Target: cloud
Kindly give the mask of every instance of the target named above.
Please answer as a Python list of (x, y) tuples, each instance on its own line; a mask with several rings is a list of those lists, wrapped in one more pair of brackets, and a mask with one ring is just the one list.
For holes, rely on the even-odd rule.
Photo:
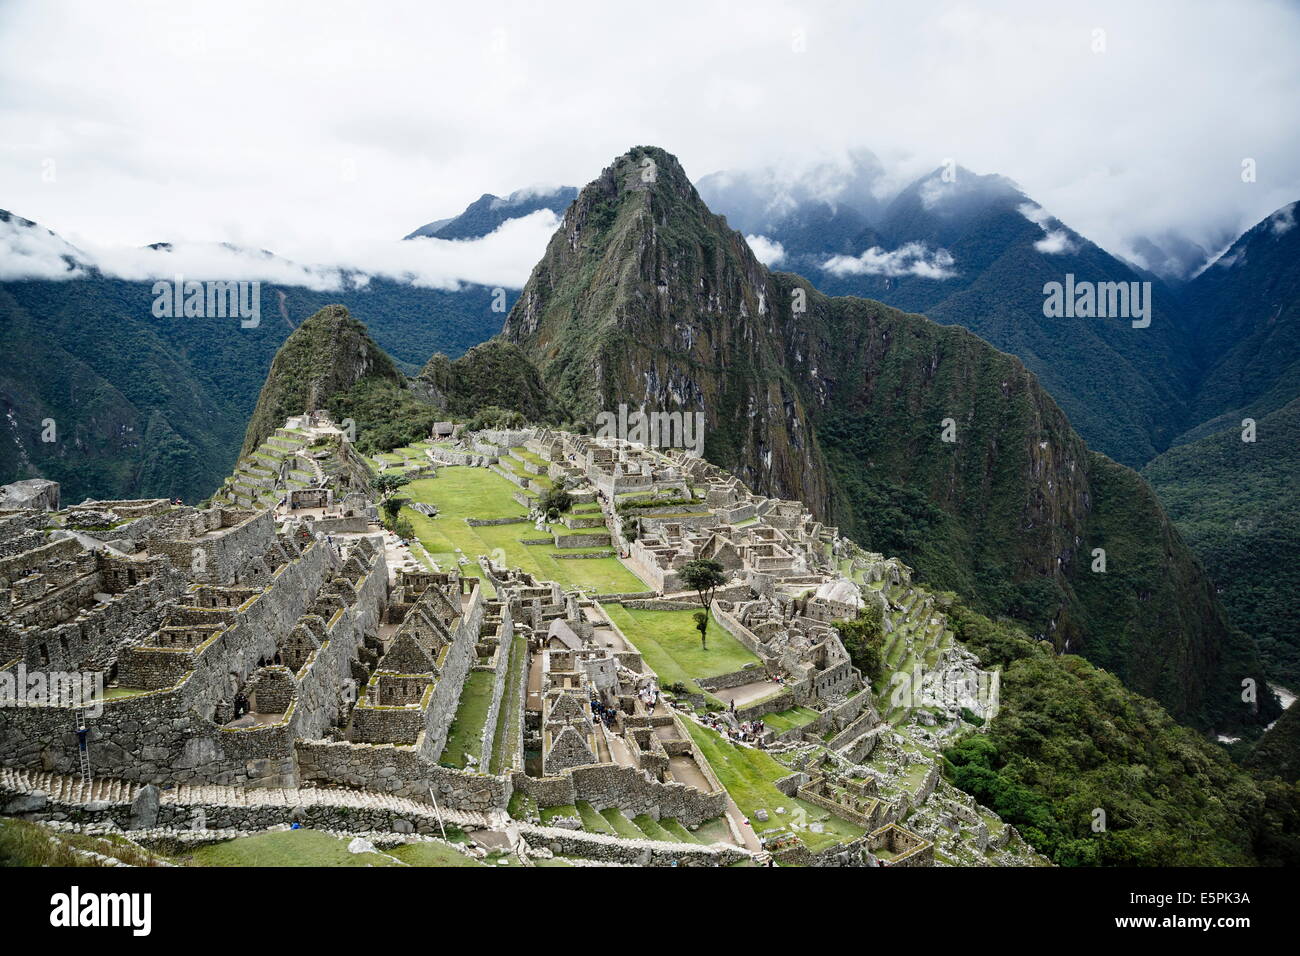
[(296, 244), (283, 255), (221, 243), (182, 242), (146, 247), (132, 247), (90, 244), (78, 249), (38, 224), (19, 225), (16, 217), (0, 224), (0, 279), (64, 279), (82, 276), (92, 268), (112, 277), (135, 281), (172, 279), (178, 275), (195, 280), (256, 280), (323, 291), (362, 287), (376, 277), (423, 287), (450, 290), (469, 283), (508, 288), (522, 288), (559, 222), (549, 209), (506, 221), (490, 235), (474, 240), (446, 240), (423, 238), (413, 240), (329, 241)]
[(835, 276), (860, 275), (878, 275), (893, 277), (909, 275), (938, 280), (951, 278), (957, 275), (954, 258), (946, 249), (940, 248), (931, 253), (925, 242), (911, 242), (889, 252), (874, 246), (856, 257), (841, 255), (833, 256), (823, 263), (821, 268)]
[(1269, 219), (1270, 227), (1274, 235), (1281, 235), (1291, 230), (1296, 225), (1295, 210), (1297, 204), (1293, 202), (1275, 212)]
[(1048, 232), (1044, 238), (1034, 243), (1035, 250), (1045, 254), (1054, 254), (1071, 253), (1077, 248), (1067, 233), (1062, 230), (1053, 230)]
[[(1113, 251), (1133, 237), (1176, 231), (1210, 249), (1300, 197), (1300, 126), (1277, 119), (1300, 113), (1300, 5), (1269, 0), (1222, 4), (1206, 0), (1099, 0), (1085, 6), (1021, 0), (880, 5), (865, 16), (860, 5), (753, 0), (739, 16), (734, 5), (708, 0), (649, 16), (639, 7), (573, 0), (559, 18), (544, 5), (500, 0), (454, 5), (392, 0), (383, 16), (361, 15), (345, 0), (316, 0), (306, 18), (298, 5), (253, 2), (116, 4), (11, 0), (0, 7), (0, 201), (73, 241), (138, 246), (162, 240), (218, 241), (280, 251), (324, 235), (381, 241), (458, 212), (484, 193), (504, 195), (530, 182), (584, 184), (629, 146), (654, 142), (680, 156), (690, 176), (760, 164), (796, 169), (862, 147), (915, 177), (951, 158), (965, 169), (1007, 176), (1081, 234)], [(1258, 182), (1240, 182), (1242, 158), (1258, 160)], [(1093, 29), (1106, 29), (1106, 52), (1093, 53)], [(655, 96), (628, 95), (648, 83)]]
[(785, 250), (780, 242), (768, 239), (765, 235), (745, 235), (746, 241), (756, 257), (764, 266), (771, 267), (782, 261), (785, 256)]
[(49, 279), (77, 278), (85, 275), (84, 257), (78, 250), (47, 229), (20, 217), (10, 215), (0, 218), (0, 281), (30, 278)]
[(1052, 223), (1060, 223), (1042, 208), (1031, 203), (1023, 203), (1017, 207), (1019, 212), (1042, 229), (1045, 234), (1044, 238), (1033, 243), (1035, 250), (1045, 254), (1061, 254), (1076, 252), (1077, 246), (1065, 229), (1053, 227)]

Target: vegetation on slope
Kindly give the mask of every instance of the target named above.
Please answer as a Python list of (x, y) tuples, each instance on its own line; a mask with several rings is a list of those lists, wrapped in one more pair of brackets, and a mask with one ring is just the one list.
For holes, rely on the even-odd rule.
[(1243, 442), (1240, 425), (1174, 448), (1154, 460), (1143, 470), (1185, 539), (1202, 559), (1233, 622), (1255, 638), (1265, 659), (1282, 685), (1300, 690), (1300, 608), (1295, 597), (1300, 591), (1300, 416), (1299, 398), (1256, 422), (1255, 442)]
[[(297, 324), (330, 303), (341, 303), (366, 319), (371, 334), (404, 370), (415, 371), (437, 350), (455, 356), (499, 331), (502, 318), (491, 289), (471, 285), (458, 291), (435, 290), (375, 278), (363, 286), (324, 291), (264, 282), (261, 286), (261, 321), (256, 327), (243, 327), (238, 319), (227, 317), (157, 317), (152, 314), (153, 281), (123, 281), (92, 272), (64, 280), (20, 280), (0, 283), (0, 319), (8, 348), (0, 356), (0, 390), (10, 422), (0, 435), (0, 481), (42, 476), (61, 482), (65, 501), (163, 496), (195, 501), (208, 497), (231, 470), (273, 356)], [(57, 441), (41, 441), (47, 418), (57, 423)]]
[(1030, 843), (1061, 865), (1238, 865), (1300, 862), (1300, 787), (1258, 779), (1234, 765), (1222, 749), (1174, 721), (1156, 702), (1127, 690), (1115, 677), (1074, 655), (1055, 655), (1046, 643), (1034, 641), (1008, 622), (995, 622), (956, 604), (949, 614), (956, 636), (978, 653), (985, 667), (1002, 667), (1001, 710), (984, 733), (969, 735), (946, 752), (946, 770), (953, 782), (1017, 827)]
[(1245, 765), (1257, 770), (1263, 774), (1294, 783), (1300, 780), (1300, 706), (1293, 704), (1277, 721), (1259, 741), (1245, 760)]
[(473, 348), (454, 360), (442, 353), (434, 354), (420, 373), (419, 380), (428, 384), (445, 403), (448, 413), (459, 418), (471, 417), (483, 409), (493, 407), (517, 411), (528, 421), (557, 423), (562, 416), (552, 397), (545, 387), (537, 370), (518, 346), (495, 338)]

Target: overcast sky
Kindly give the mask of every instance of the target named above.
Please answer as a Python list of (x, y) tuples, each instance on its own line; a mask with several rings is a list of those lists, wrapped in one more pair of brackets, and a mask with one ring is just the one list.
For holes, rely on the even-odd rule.
[[(541, 184), (583, 184), (632, 144), (657, 144), (677, 154), (693, 179), (718, 170), (827, 160), (860, 146), (874, 151), (901, 175), (931, 169), (949, 157), (972, 171), (1007, 175), (1054, 216), (1119, 253), (1132, 237), (1171, 230), (1206, 244), (1221, 241), (1300, 195), (1300, 5), (1276, 2), (961, 3), (683, 2), (409, 3), (371, 2), (58, 3), (0, 2), (0, 207), (39, 221), (78, 245), (99, 250), (166, 240), (221, 240), (334, 262), (382, 260), (396, 239), (429, 220), (453, 215), (478, 196)], [(494, 256), (525, 274), (555, 223), (544, 215), (499, 243)], [(1241, 182), (1245, 158), (1256, 162), (1257, 182)]]

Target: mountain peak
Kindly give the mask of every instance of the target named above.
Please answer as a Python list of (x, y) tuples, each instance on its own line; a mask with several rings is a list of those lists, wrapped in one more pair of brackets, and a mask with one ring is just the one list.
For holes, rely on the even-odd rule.
[(276, 353), (247, 430), (241, 455), (250, 454), (289, 417), (323, 407), (333, 397), (348, 390), (362, 379), (377, 379), (404, 386), (405, 378), (389, 356), (372, 340), (365, 326), (342, 305), (327, 305), (304, 321), (288, 338)]

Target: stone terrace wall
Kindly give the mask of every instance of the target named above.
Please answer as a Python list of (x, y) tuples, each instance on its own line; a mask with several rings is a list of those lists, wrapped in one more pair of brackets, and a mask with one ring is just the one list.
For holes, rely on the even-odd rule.
[(485, 812), (495, 809), (503, 809), (508, 805), (512, 789), (509, 777), (470, 773), (436, 765), (422, 756), (420, 745), (364, 744), (316, 740), (297, 742), (299, 774), (303, 781), (343, 785), (419, 799), (427, 799), (432, 785), (442, 808)]
[(458, 708), (465, 679), (477, 658), (476, 648), (485, 614), (484, 589), (477, 584), (475, 579), (468, 579), (474, 588), (470, 604), (453, 629), (452, 642), (443, 664), (442, 673), (435, 686), (433, 697), (425, 714), (425, 732), (419, 743), (421, 755), (432, 764), (436, 764), (444, 749), (449, 728)]
[(671, 816), (686, 826), (693, 826), (726, 813), (726, 791), (705, 793), (680, 783), (660, 783), (638, 769), (609, 764), (596, 764), (573, 768), (560, 776), (537, 778), (514, 774), (514, 785), (534, 799), (540, 807), (571, 805), (579, 800), (589, 802), (598, 810), (618, 808), (631, 817), (645, 812), (654, 819)]
[[(378, 617), (376, 602), (383, 591), (387, 573), (381, 551), (359, 589), (363, 600), (329, 621), (329, 640), (295, 709), (276, 724), (238, 730), (221, 728), (211, 721), (218, 705), (230, 697), (232, 671), (242, 683), (257, 669), (260, 660), (275, 653), (277, 636), (292, 627), (310, 604), (326, 573), (332, 573), (337, 560), (327, 545), (311, 542), (301, 555), (278, 571), (270, 588), (240, 610), (237, 622), (221, 632), (198, 658), (191, 674), (173, 688), (104, 701), (101, 715), (91, 720), (88, 738), (92, 767), (97, 775), (158, 784), (193, 782), (250, 786), (291, 786), (295, 777), (294, 740), (299, 728), (316, 729), (330, 719), (332, 690), (339, 675), (347, 675), (329, 655), (347, 656), (347, 650)], [(0, 709), (0, 765), (46, 769), (64, 773), (78, 773), (77, 745), (71, 713), (62, 707), (13, 707)]]

